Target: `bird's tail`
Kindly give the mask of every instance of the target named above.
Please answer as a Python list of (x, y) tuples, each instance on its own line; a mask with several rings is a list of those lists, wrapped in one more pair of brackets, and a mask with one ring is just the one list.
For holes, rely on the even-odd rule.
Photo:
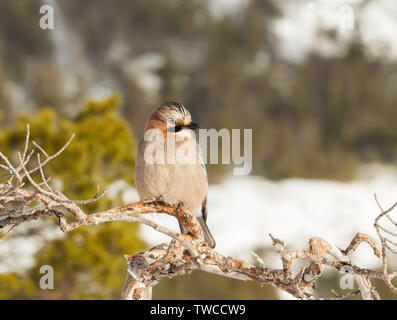
[[(207, 243), (212, 249), (216, 246), (216, 243), (211, 233), (210, 232), (205, 220), (203, 216), (197, 218), (200, 224), (202, 231), (203, 231), (204, 239)], [(179, 224), (180, 228), (182, 233), (186, 233), (186, 232), (181, 224)]]
[(202, 217), (197, 217), (198, 220), (200, 224), (201, 228), (203, 232), (204, 238), (205, 240), (211, 248), (214, 248), (216, 245), (216, 243), (211, 233), (210, 232), (205, 220), (204, 217), (200, 216)]

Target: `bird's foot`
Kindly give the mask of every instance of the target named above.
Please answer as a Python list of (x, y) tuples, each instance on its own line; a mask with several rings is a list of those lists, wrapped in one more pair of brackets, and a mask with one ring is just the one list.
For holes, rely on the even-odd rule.
[(145, 205), (150, 204), (154, 204), (152, 203), (158, 202), (162, 203), (164, 202), (162, 196), (158, 196), (160, 197), (153, 197), (142, 200), (142, 203)]
[(179, 211), (182, 210), (183, 206), (184, 207), (183, 203), (178, 203), (176, 208), (178, 212)]

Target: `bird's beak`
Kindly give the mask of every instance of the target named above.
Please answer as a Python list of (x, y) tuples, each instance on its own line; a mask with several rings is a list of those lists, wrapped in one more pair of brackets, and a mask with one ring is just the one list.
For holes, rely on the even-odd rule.
[(190, 124), (186, 126), (188, 128), (192, 130), (198, 129), (200, 127), (199, 124), (192, 122)]

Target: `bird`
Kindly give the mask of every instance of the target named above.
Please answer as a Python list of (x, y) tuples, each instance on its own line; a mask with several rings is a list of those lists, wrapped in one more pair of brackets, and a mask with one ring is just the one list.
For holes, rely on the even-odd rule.
[[(200, 126), (193, 121), (190, 113), (182, 104), (175, 102), (165, 102), (151, 113), (147, 121), (144, 131), (144, 136), (138, 145), (136, 158), (135, 181), (140, 200), (151, 199), (159, 199), (171, 205), (181, 205), (195, 215), (199, 222), (206, 242), (211, 248), (215, 247), (216, 243), (207, 225), (208, 210), (207, 205), (207, 199), (208, 183), (206, 170), (194, 132)], [(147, 156), (153, 148), (153, 142), (149, 137), (153, 137), (152, 132), (161, 136), (166, 143), (174, 139), (176, 149), (182, 145), (189, 147), (195, 161), (187, 161), (182, 157), (168, 157), (167, 148), (160, 144), (154, 153), (164, 154), (164, 161), (148, 161)], [(186, 233), (180, 223), (179, 224), (182, 233)]]

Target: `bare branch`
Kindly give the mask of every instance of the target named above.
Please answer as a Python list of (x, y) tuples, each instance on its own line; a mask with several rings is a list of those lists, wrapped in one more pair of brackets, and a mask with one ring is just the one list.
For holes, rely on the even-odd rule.
[[(40, 158), (40, 154), (37, 154), (37, 159), (39, 166), (40, 173), (42, 178), (42, 182), (47, 188), (49, 192), (53, 193), (53, 191), (50, 186), (49, 186), (46, 178), (45, 177), (42, 166)], [(39, 187), (42, 184), (38, 184)]]
[(97, 192), (93, 198), (86, 200), (71, 200), (72, 203), (77, 204), (86, 204), (98, 201), (100, 199), (106, 194), (107, 190), (100, 192), (99, 187), (98, 185), (97, 188)]
[(32, 141), (32, 143), (38, 150), (39, 148), (39, 151), (43, 153), (44, 156), (46, 156), (46, 158), (50, 158), (50, 157), (44, 149), (34, 141)]
[[(42, 164), (43, 167), (49, 162), (59, 156), (69, 145), (75, 136), (74, 132), (71, 137), (60, 150), (53, 155), (48, 157), (47, 158)], [(29, 174), (32, 174), (38, 170), (39, 170), (39, 166), (38, 166), (33, 169), (29, 171), (28, 170)], [(44, 153), (46, 154), (45, 151)], [(40, 149), (42, 149), (41, 147)]]
[(0, 156), (6, 164), (6, 166), (1, 166), (4, 167), (5, 167), (19, 179), (21, 179), (21, 178), (18, 172), (12, 165), (6, 156), (0, 151)]
[(11, 226), (7, 232), (0, 238), (0, 242), (1, 241), (7, 238), (9, 235), (10, 234), (13, 232), (18, 225), (19, 224), (14, 224), (16, 225)]
[(28, 148), (30, 136), (30, 127), (28, 123), (27, 125), (27, 132), (25, 142), (24, 150), (22, 155), (22, 159), (24, 163), (26, 159), (26, 156)]

